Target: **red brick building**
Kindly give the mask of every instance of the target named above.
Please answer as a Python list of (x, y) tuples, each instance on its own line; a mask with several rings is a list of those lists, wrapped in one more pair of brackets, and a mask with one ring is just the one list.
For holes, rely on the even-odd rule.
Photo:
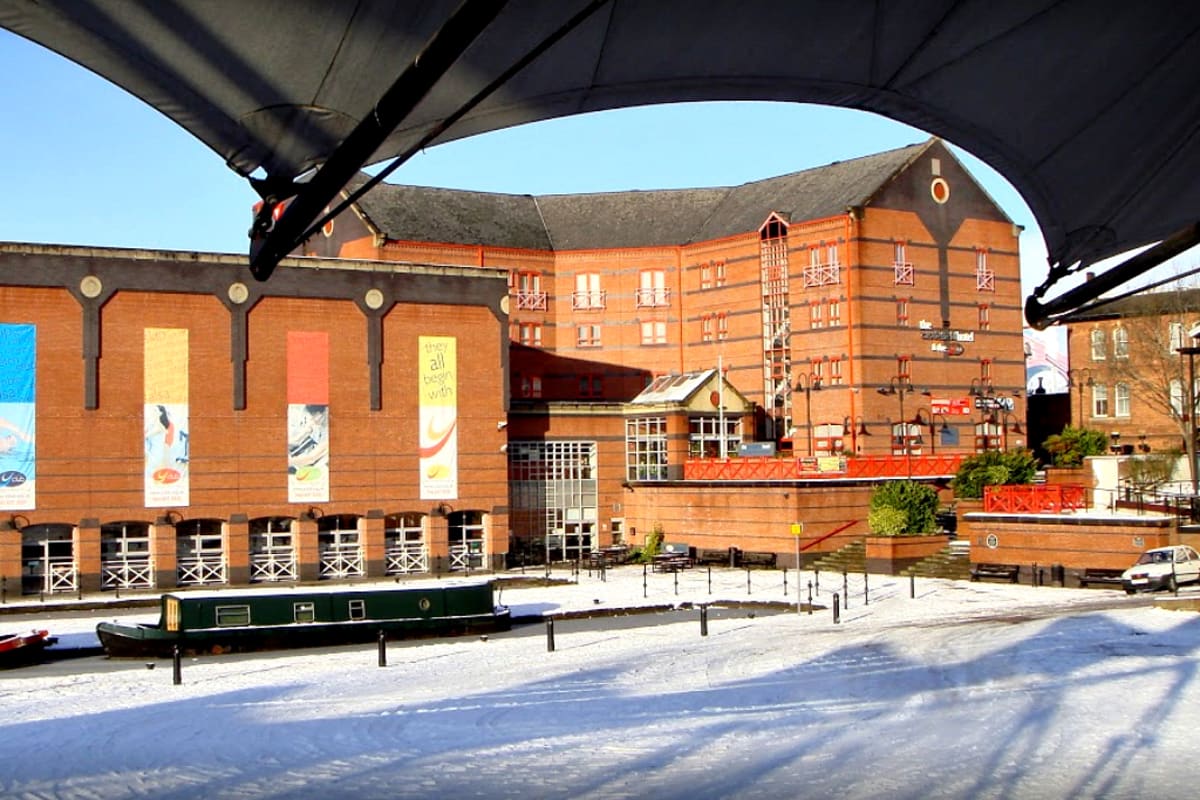
[[(0, 248), (0, 335), (24, 356), (0, 364), (0, 417), (17, 416), (16, 430), (0, 432), (0, 474), (27, 476), (1, 487), (0, 575), (12, 591), (60, 591), (376, 576), (500, 567), (508, 560), (570, 557), (616, 542), (639, 542), (651, 529), (699, 547), (792, 553), (791, 522), (804, 521), (804, 547), (824, 551), (864, 532), (870, 488), (879, 478), (948, 476), (955, 456), (987, 448), (1022, 446), (1023, 360), (1017, 229), (940, 141), (934, 141), (736, 187), (537, 197), (380, 185), (331, 222), (265, 284), (247, 280), (242, 256), (7, 245)], [(20, 454), (26, 438), (37, 447), (15, 468), (3, 458)]]

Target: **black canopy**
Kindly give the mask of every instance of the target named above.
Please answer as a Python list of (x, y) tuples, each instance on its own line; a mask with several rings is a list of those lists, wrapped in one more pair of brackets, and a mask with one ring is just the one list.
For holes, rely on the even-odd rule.
[[(944, 137), (991, 164), (1025, 196), (1043, 232), (1050, 256), (1049, 277), (1026, 308), (1037, 326), (1196, 242), (1200, 210), (1200, 90), (1200, 3), (1151, 0), (1136, 3), (1093, 0), (929, 0), (903, 3), (754, 0), (446, 0), (152, 0), (0, 0), (0, 25), (61, 53), (139, 96), (206, 143), (271, 202), (299, 193), (284, 215), (296, 217), (280, 240), (253, 255), (262, 278), (360, 167), (432, 143), (537, 120), (609, 108), (694, 100), (768, 100), (814, 102), (873, 111)], [(1177, 235), (1162, 251), (1044, 304), (1048, 284), (1095, 261)], [(292, 181), (314, 167), (321, 167), (306, 188)]]

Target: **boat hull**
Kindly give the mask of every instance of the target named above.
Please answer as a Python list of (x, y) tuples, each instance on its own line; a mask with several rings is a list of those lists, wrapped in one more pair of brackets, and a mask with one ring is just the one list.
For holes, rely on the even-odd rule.
[(512, 626), (509, 608), (499, 607), (491, 613), (465, 616), (282, 625), (207, 629), (172, 632), (155, 625), (124, 625), (102, 621), (97, 627), (97, 635), (108, 657), (172, 657), (177, 646), (182, 655), (216, 654), (359, 644), (377, 641), (381, 631), (386, 639), (404, 639), (467, 635), (507, 630)]
[(42, 630), (24, 634), (16, 634), (0, 635), (0, 669), (27, 665), (41, 661), (44, 657), (46, 647), (56, 642), (58, 638), (49, 636), (48, 631)]

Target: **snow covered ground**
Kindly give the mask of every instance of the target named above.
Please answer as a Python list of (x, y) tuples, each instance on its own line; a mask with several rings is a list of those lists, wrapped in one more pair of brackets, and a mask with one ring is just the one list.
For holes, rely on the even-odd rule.
[[(816, 613), (712, 612), (703, 638), (696, 608), (656, 614), (653, 626), (557, 620), (553, 653), (541, 624), (503, 635), (389, 645), (387, 667), (378, 667), (375, 646), (185, 659), (182, 685), (173, 685), (170, 663), (81, 659), (0, 672), (0, 796), (7, 798), (490, 798), (1099, 798), (1190, 798), (1198, 782), (1196, 725), (1200, 720), (1200, 613), (1159, 609), (1113, 590), (1082, 590), (929, 580), (910, 581), (872, 575), (867, 605), (861, 576), (849, 577), (849, 606), (834, 623), (831, 592), (843, 590), (841, 576), (823, 575)], [(745, 571), (713, 570), (711, 594), (706, 570), (644, 577), (640, 567), (627, 567), (558, 587), (504, 588), (501, 599), (518, 615), (691, 602), (795, 599), (795, 574), (785, 598), (779, 572), (754, 572), (748, 594)], [(96, 619), (55, 614), (41, 620), (66, 643), (89, 642)], [(155, 614), (113, 609), (105, 618), (144, 619)]]

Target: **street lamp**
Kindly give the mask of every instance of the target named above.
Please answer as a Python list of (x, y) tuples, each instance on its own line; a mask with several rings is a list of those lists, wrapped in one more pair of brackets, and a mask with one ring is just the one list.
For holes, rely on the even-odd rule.
[[(1087, 368), (1068, 369), (1068, 387), (1075, 387), (1078, 389), (1079, 401), (1079, 420), (1078, 426), (1081, 430), (1084, 426), (1083, 402), (1084, 386), (1090, 387), (1094, 385), (1094, 380), (1092, 376), (1092, 370)], [(1086, 374), (1086, 380), (1082, 377)]]
[[(936, 454), (935, 437), (934, 433), (933, 412), (929, 409), (923, 406), (919, 406), (916, 410), (911, 423), (919, 427), (929, 426), (931, 454)], [(922, 411), (926, 416), (922, 418)]]
[(1189, 333), (1193, 340), (1193, 346), (1179, 348), (1175, 351), (1188, 357), (1188, 380), (1185, 395), (1185, 412), (1188, 423), (1188, 435), (1185, 448), (1188, 459), (1191, 482), (1193, 510), (1198, 490), (1196, 455), (1196, 439), (1197, 433), (1195, 383), (1195, 355), (1200, 352), (1200, 346), (1196, 346), (1196, 342), (1200, 339), (1200, 325), (1192, 327)]
[[(1016, 414), (1005, 411), (1002, 414), (1003, 449), (1008, 451), (1008, 440), (1007, 436), (1009, 432), (1017, 434), (1025, 433), (1019, 423), (1019, 419)], [(1009, 423), (1010, 418), (1012, 422), (1010, 427)]]
[(806, 421), (808, 445), (807, 454), (810, 458), (813, 454), (813, 429), (811, 415), (811, 395), (812, 391), (821, 389), (821, 377), (812, 373), (799, 377), (793, 391), (803, 391), (805, 396)]
[(906, 394), (910, 394), (915, 390), (908, 376), (899, 376), (890, 379), (888, 386), (878, 387), (877, 392), (882, 395), (893, 395), (898, 397), (899, 403), (899, 416), (901, 428), (903, 453), (905, 457), (907, 477), (911, 480), (912, 474), (908, 430), (908, 422), (905, 417), (904, 408), (904, 398)]
[(855, 454), (859, 453), (858, 436), (871, 436), (870, 432), (866, 427), (864, 418), (860, 415), (852, 419), (848, 416), (844, 417), (843, 424), (843, 430), (850, 430), (852, 441), (852, 449)]

